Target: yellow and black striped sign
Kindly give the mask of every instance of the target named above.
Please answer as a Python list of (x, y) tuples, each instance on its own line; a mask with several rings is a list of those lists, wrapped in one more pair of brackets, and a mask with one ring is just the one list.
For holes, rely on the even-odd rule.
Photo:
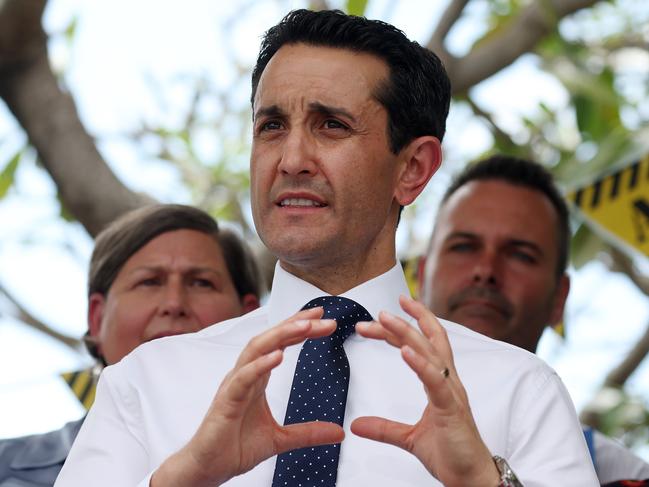
[(649, 153), (640, 159), (614, 173), (599, 179), (592, 184), (581, 188), (568, 194), (567, 199), (588, 219), (614, 238), (631, 246), (645, 255), (649, 256)]
[(95, 398), (96, 386), (96, 374), (92, 368), (73, 372), (63, 373), (61, 375), (72, 391), (79, 400), (86, 410), (89, 410), (93, 403)]

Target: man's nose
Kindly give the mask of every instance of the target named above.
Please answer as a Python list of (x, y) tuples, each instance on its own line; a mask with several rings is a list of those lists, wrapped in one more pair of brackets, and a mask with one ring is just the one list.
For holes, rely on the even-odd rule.
[(309, 136), (308, 131), (300, 128), (295, 128), (290, 131), (285, 140), (278, 169), (282, 174), (294, 176), (301, 175), (314, 175), (317, 171), (317, 165), (315, 159), (315, 141)]
[(473, 282), (477, 284), (492, 286), (495, 286), (500, 284), (499, 258), (496, 252), (490, 251), (485, 251), (480, 254), (473, 267)]

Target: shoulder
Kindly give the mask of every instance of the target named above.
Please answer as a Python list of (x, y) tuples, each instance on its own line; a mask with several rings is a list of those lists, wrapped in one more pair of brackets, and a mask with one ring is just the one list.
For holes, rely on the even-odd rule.
[(505, 342), (492, 339), (457, 323), (442, 319), (438, 319), (447, 332), (454, 354), (477, 354), (492, 355), (500, 360), (528, 362), (531, 365), (542, 365), (549, 369), (545, 362), (529, 351), (520, 348)]
[(118, 363), (106, 369), (126, 369), (150, 361), (158, 362), (171, 356), (179, 358), (196, 356), (204, 352), (210, 353), (215, 349), (229, 348), (240, 349), (244, 347), (252, 337), (262, 332), (268, 327), (268, 323), (266, 310), (262, 307), (255, 310), (245, 315), (211, 325), (198, 332), (183, 334), (160, 338), (143, 344), (138, 347)]
[(478, 374), (479, 381), (485, 381), (485, 375), (492, 377), (495, 381), (502, 382), (504, 377), (515, 388), (525, 386), (529, 394), (534, 389), (539, 391), (554, 383), (560, 384), (560, 380), (556, 372), (539, 357), (528, 351), (504, 342), (495, 340), (473, 331), (459, 324), (445, 320), (439, 320), (446, 330), (450, 341), (456, 366), (460, 370), (465, 370), (467, 375)]
[(0, 481), (7, 479), (19, 479), (23, 481), (35, 482), (39, 485), (52, 485), (67, 456), (73, 442), (81, 426), (83, 419), (81, 419), (67, 424), (60, 429), (41, 434), (37, 434), (18, 438), (13, 438), (0, 441)]
[(132, 389), (143, 390), (153, 388), (155, 384), (178, 380), (182, 383), (188, 383), (183, 377), (197, 377), (196, 371), (200, 370), (203, 378), (224, 370), (229, 371), (241, 351), (251, 338), (265, 330), (268, 326), (267, 314), (263, 307), (243, 316), (212, 325), (198, 332), (161, 338), (142, 344), (125, 357), (118, 363), (105, 368), (101, 374), (99, 385), (110, 390), (111, 395), (119, 395), (124, 399)]
[(609, 482), (622, 478), (637, 479), (642, 479), (649, 478), (649, 464), (635, 454), (621, 443), (593, 429), (593, 437), (595, 449), (595, 458), (597, 473), (602, 483)]

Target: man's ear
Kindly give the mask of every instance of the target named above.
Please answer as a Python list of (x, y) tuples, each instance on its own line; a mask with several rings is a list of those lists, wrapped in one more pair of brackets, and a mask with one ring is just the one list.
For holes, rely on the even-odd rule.
[(88, 301), (88, 314), (87, 318), (89, 335), (95, 340), (99, 347), (99, 341), (106, 299), (101, 293), (96, 292), (91, 294)]
[(563, 320), (564, 309), (570, 287), (570, 279), (568, 275), (564, 273), (560, 279), (555, 292), (553, 306), (550, 318), (550, 325), (554, 326), (555, 325)]
[(395, 197), (400, 205), (405, 206), (413, 202), (423, 190), (430, 179), (440, 166), (442, 159), (442, 153), (440, 141), (436, 137), (430, 136), (424, 136), (416, 138), (412, 141), (402, 150), (400, 155), (403, 165), (395, 193)]
[(260, 304), (258, 297), (251, 293), (249, 293), (244, 295), (241, 299), (243, 314), (245, 314), (258, 308)]

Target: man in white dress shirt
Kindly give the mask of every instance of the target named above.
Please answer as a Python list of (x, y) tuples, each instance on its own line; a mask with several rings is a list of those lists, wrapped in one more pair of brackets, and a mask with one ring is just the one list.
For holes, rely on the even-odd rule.
[[(277, 454), (299, 448), (341, 443), (336, 486), (408, 486), (597, 485), (573, 406), (557, 375), (532, 354), (481, 336), (449, 322), (442, 324), (420, 304), (407, 297), (407, 286), (395, 256), (395, 233), (401, 207), (415, 200), (441, 162), (441, 145), (450, 98), (449, 81), (438, 58), (390, 25), (333, 12), (292, 11), (265, 36), (253, 77), (253, 145), (251, 159), (252, 210), (257, 230), (268, 248), (280, 258), (267, 305), (252, 313), (194, 334), (160, 340), (142, 347), (103, 373), (95, 402), (56, 486), (271, 486)], [(344, 346), (351, 368), (344, 425), (321, 421), (282, 426), (301, 342), (333, 334), (336, 322), (322, 319), (322, 307), (299, 311), (309, 300), (322, 295), (340, 295), (358, 302), (378, 321), (359, 324)], [(290, 478), (282, 485), (295, 486)]]

